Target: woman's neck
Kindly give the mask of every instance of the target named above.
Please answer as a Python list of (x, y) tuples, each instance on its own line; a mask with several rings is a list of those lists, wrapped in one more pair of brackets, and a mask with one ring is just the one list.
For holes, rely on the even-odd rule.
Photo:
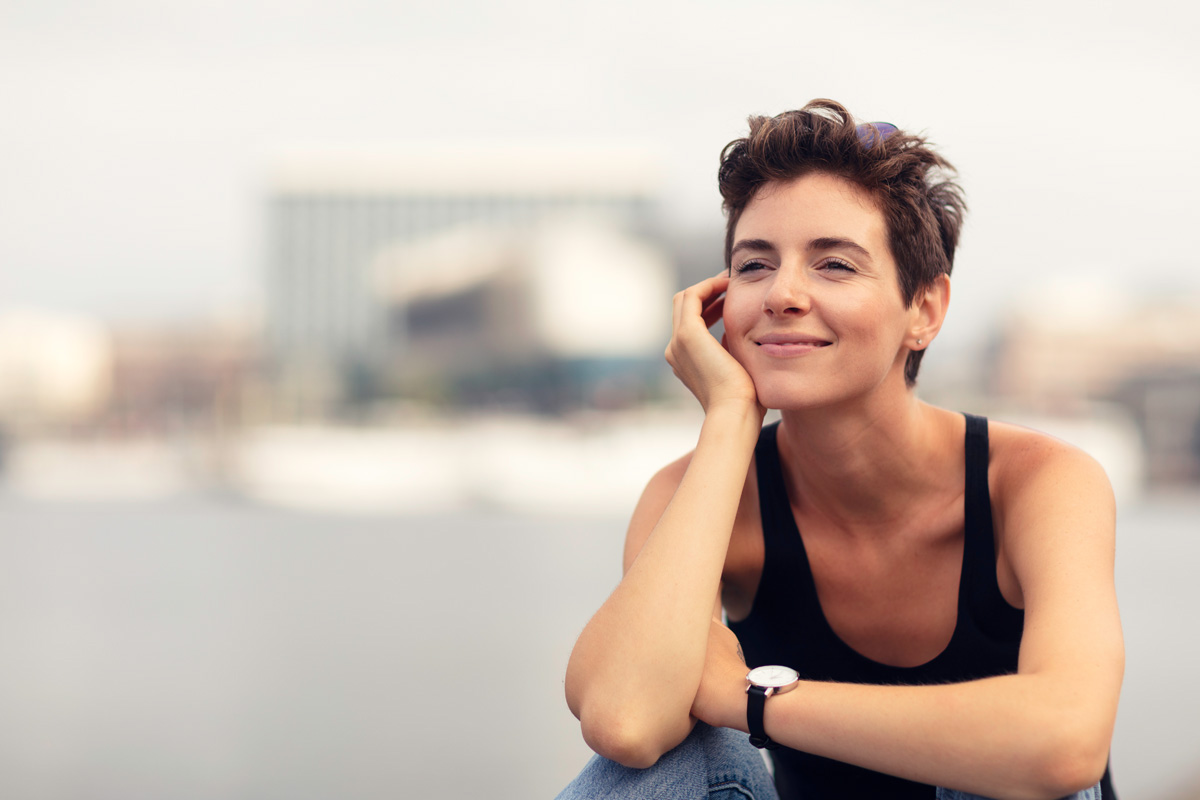
[(946, 456), (961, 451), (961, 435), (954, 445), (953, 415), (919, 401), (912, 391), (906, 390), (902, 401), (876, 405), (865, 403), (848, 411), (845, 407), (783, 412), (778, 434), (779, 451), (790, 496), (803, 513), (813, 512), (847, 529), (869, 529), (877, 525), (890, 525), (912, 514), (916, 497), (945, 486), (957, 471), (938, 470), (937, 465), (947, 465)]

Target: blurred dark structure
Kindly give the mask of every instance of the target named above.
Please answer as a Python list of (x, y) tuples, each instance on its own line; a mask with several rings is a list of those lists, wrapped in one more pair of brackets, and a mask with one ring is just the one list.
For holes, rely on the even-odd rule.
[[(409, 398), (467, 406), (555, 413), (584, 408), (619, 408), (640, 405), (653, 398), (662, 364), (661, 349), (669, 334), (664, 309), (669, 308), (674, 276), (672, 266), (660, 247), (624, 232), (617, 224), (590, 216), (558, 215), (520, 232), (473, 225), (388, 252), (379, 262), (380, 292), (389, 302), (397, 338), (405, 341), (390, 373), (397, 393)], [(431, 273), (420, 267), (431, 262), (440, 268)]]
[(1200, 313), (1200, 298), (1182, 293), (1170, 296), (1136, 298), (1090, 286), (1091, 292), (1079, 291), (1067, 301), (1052, 296), (1019, 305), (998, 333), (989, 351), (992, 363), (986, 392), (1022, 408), (1063, 416), (1084, 414), (1089, 403), (1110, 403), (1119, 406), (1136, 423), (1142, 439), (1147, 483), (1159, 485), (1200, 484)]
[[(298, 153), (279, 160), (272, 178), (269, 199), (266, 363), (276, 415), (281, 418), (351, 418), (377, 402), (414, 396), (457, 406), (491, 402), (500, 394), (518, 397), (532, 386), (533, 406), (563, 405), (549, 397), (571, 382), (554, 378), (562, 359), (514, 362), (489, 357), (483, 369), (464, 369), (471, 351), (494, 355), (487, 345), (505, 330), (483, 329), (469, 317), (485, 312), (479, 302), (504, 302), (496, 281), (459, 291), (456, 280), (470, 288), (476, 266), (468, 259), (445, 264), (395, 256), (417, 245), (480, 229), (522, 238), (551, 218), (580, 217), (603, 220), (622, 235), (653, 241), (661, 239), (657, 161), (636, 148), (518, 147), (422, 147), (384, 152)], [(424, 342), (439, 336), (473, 336), (476, 347), (461, 347), (441, 361), (442, 370), (430, 370), (430, 360), (414, 352), (413, 335)], [(438, 277), (444, 285), (402, 297), (388, 287), (413, 275)], [(593, 368), (622, 370), (618, 361)], [(554, 386), (549, 395), (536, 387)]]
[(1112, 399), (1130, 412), (1142, 433), (1148, 459), (1147, 468), (1150, 481), (1162, 484), (1200, 484), (1200, 365), (1195, 367), (1153, 371), (1133, 375), (1121, 382), (1111, 395)]

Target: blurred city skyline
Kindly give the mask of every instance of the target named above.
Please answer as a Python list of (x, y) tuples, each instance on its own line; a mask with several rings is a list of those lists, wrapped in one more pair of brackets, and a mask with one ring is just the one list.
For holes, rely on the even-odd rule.
[(1127, 294), (1167, 293), (1200, 286), (1190, 242), (1200, 161), (1186, 134), (1200, 115), (1191, 100), (1200, 65), (1184, 23), (1189, 12), (1156, 1), (1131, 8), (1113, 3), (1016, 4), (999, 13), (931, 1), (905, 4), (611, 4), (575, 10), (548, 3), (459, 3), (440, 6), (264, 2), (217, 4), (177, 0), (168, 6), (140, 2), (60, 3), (5, 2), (0, 15), (0, 97), (10, 123), (0, 129), (0, 307), (57, 308), (118, 323), (261, 315), (265, 300), (265, 210), (271, 165), (295, 145), (343, 149), (413, 143), (548, 142), (635, 143), (662, 153), (664, 223), (684, 235), (721, 229), (714, 170), (721, 145), (742, 133), (748, 113), (777, 113), (822, 95), (838, 99), (855, 114), (925, 131), (958, 166), (972, 207), (956, 271), (955, 302), (944, 337), (949, 347), (977, 342), (1006, 306), (1031, 294), (1069, 305), (1082, 282), (1111, 284)]

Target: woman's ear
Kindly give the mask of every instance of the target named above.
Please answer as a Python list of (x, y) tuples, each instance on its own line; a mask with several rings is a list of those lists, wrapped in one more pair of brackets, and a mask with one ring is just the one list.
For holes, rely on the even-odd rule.
[(946, 316), (950, 299), (950, 277), (943, 274), (916, 296), (911, 308), (912, 319), (906, 344), (910, 350), (924, 350), (938, 333)]

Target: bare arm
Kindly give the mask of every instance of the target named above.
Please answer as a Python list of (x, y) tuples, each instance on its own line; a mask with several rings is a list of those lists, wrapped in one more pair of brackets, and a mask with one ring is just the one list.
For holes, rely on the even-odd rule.
[(628, 766), (647, 767), (686, 737), (695, 721), (689, 714), (703, 672), (711, 619), (719, 604), (720, 581), (733, 524), (762, 417), (749, 377), (706, 330), (720, 312), (719, 298), (727, 279), (708, 280), (675, 297), (675, 332), (666, 358), (705, 406), (706, 416), (694, 454), (662, 470), (648, 485), (633, 516), (627, 535), (623, 580), (584, 629), (572, 652), (565, 680), (568, 705), (581, 722), (584, 738), (595, 751)]
[[(1123, 645), (1113, 583), (1115, 512), (1107, 480), (1097, 463), (1065, 446), (1040, 444), (1021, 454), (1007, 471), (1010, 477), (996, 518), (1005, 531), (1005, 547), (1025, 598), (1025, 624), (1017, 674), (969, 682), (931, 686), (876, 686), (810, 682), (768, 701), (764, 724), (771, 737), (788, 746), (922, 782), (956, 788), (991, 797), (1060, 797), (1096, 783), (1103, 771), (1110, 745), (1123, 669)], [(713, 650), (695, 708), (696, 716), (711, 723), (746, 730), (744, 685), (732, 633), (715, 629)]]

